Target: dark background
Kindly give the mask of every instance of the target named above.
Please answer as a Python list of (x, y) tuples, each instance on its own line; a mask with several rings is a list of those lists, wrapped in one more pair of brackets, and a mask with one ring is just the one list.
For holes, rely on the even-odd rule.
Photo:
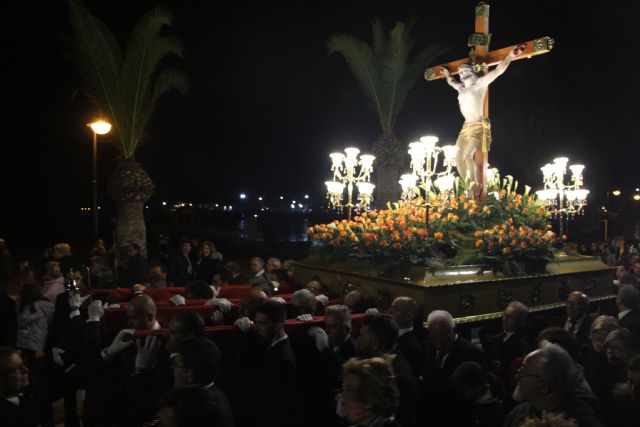
[[(167, 5), (175, 14), (174, 27), (167, 31), (181, 38), (185, 46), (184, 60), (175, 62), (188, 74), (192, 85), (187, 96), (169, 92), (160, 102), (144, 143), (135, 156), (157, 184), (150, 206), (160, 206), (161, 200), (224, 203), (237, 203), (240, 191), (252, 198), (262, 195), (267, 202), (281, 195), (294, 199), (309, 193), (312, 201), (321, 202), (324, 197), (323, 183), (329, 176), (329, 153), (353, 144), (367, 153), (380, 132), (378, 122), (368, 109), (341, 56), (327, 56), (325, 42), (333, 32), (347, 32), (371, 42), (371, 21), (378, 16), (389, 31), (397, 20), (419, 19), (412, 32), (419, 48), (435, 41), (451, 48), (435, 64), (467, 56), (466, 40), (474, 28), (474, 1), (203, 1), (85, 1), (88, 8), (114, 30), (121, 41), (127, 40), (135, 23), (155, 4)], [(636, 44), (639, 6), (633, 1), (546, 1), (491, 1), (492, 50), (548, 35), (556, 41), (552, 53), (516, 62), (491, 87), (491, 115), (494, 141), (489, 163), (533, 188), (541, 186), (540, 166), (561, 154), (586, 165), (584, 175), (592, 209), (601, 209), (609, 190), (621, 187), (627, 200), (640, 182), (638, 175), (639, 146), (637, 142), (639, 49)], [(76, 219), (80, 207), (91, 206), (91, 131), (84, 125), (93, 119), (93, 111), (82, 96), (73, 96), (78, 83), (71, 63), (64, 55), (69, 29), (66, 1), (8, 4), (2, 28), (5, 87), (2, 150), (3, 190), (0, 232), (16, 244), (43, 247), (81, 224), (51, 218)], [(397, 123), (395, 132), (404, 144), (429, 133), (439, 136), (442, 143), (453, 143), (462, 123), (454, 91), (441, 80), (433, 82), (419, 81)], [(115, 143), (101, 136), (99, 144), (100, 203), (107, 212), (111, 207), (104, 186), (118, 153)], [(36, 237), (25, 232), (37, 228)]]

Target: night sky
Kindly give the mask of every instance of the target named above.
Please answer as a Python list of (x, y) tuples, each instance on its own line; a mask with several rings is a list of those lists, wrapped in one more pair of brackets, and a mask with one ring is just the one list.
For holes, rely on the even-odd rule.
[[(155, 4), (166, 4), (175, 14), (175, 25), (169, 32), (181, 38), (185, 46), (184, 61), (175, 61), (190, 77), (191, 89), (186, 96), (170, 92), (160, 102), (148, 131), (149, 137), (135, 156), (157, 184), (152, 202), (181, 199), (195, 202), (235, 200), (242, 190), (250, 197), (311, 194), (316, 200), (324, 197), (323, 183), (329, 176), (329, 153), (353, 145), (368, 153), (380, 131), (341, 55), (328, 56), (325, 42), (333, 32), (348, 32), (370, 42), (372, 20), (378, 16), (389, 31), (397, 20), (419, 19), (412, 33), (419, 47), (436, 41), (451, 49), (432, 65), (467, 56), (466, 38), (473, 30), (475, 1), (206, 1), (92, 0), (84, 3), (125, 41), (137, 20)], [(636, 20), (639, 12), (636, 2), (554, 1), (491, 1), (492, 50), (547, 35), (555, 39), (553, 52), (514, 63), (491, 87), (491, 114), (494, 142), (489, 162), (535, 188), (541, 180), (539, 167), (561, 154), (586, 165), (585, 181), (597, 204), (610, 187), (640, 187), (637, 124), (639, 114), (637, 76), (640, 70)], [(66, 2), (58, 0), (14, 6), (3, 19), (5, 105), (2, 165), (8, 213), (18, 213), (28, 208), (51, 209), (91, 206), (91, 131), (85, 127), (93, 112), (82, 96), (73, 96), (78, 81), (64, 52), (69, 28)], [(397, 123), (396, 134), (406, 144), (426, 134), (436, 134), (443, 143), (453, 143), (462, 123), (454, 91), (443, 81), (419, 81)], [(107, 138), (99, 140), (100, 200), (106, 199), (104, 184), (118, 154), (115, 144)]]

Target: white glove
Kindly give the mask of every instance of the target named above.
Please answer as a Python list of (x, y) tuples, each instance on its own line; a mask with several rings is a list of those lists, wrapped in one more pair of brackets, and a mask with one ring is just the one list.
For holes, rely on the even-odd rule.
[(213, 312), (211, 316), (211, 320), (215, 323), (220, 323), (224, 321), (224, 319), (222, 311), (218, 310), (217, 310)]
[(107, 303), (106, 302), (106, 306), (105, 309), (114, 308), (112, 309), (119, 308), (120, 308), (120, 304), (116, 303), (111, 304)]
[(307, 322), (313, 321), (313, 316), (310, 314), (303, 314), (296, 317), (296, 320)]
[(379, 314), (379, 310), (376, 308), (370, 308), (365, 311), (366, 316), (367, 315), (370, 315)]
[(134, 340), (124, 341), (124, 337), (127, 335), (131, 335), (134, 333), (134, 329), (121, 329), (116, 336), (111, 344), (106, 348), (102, 351), (101, 355), (104, 361), (109, 361), (113, 359), (118, 353), (130, 347), (134, 344)]
[(224, 313), (228, 313), (231, 309), (233, 305), (229, 300), (222, 298), (213, 298), (205, 303), (207, 304), (205, 305), (212, 305), (216, 306)]
[(273, 290), (274, 292), (278, 292), (279, 286), (279, 282), (277, 281), (271, 281), (271, 286), (272, 284)]
[(168, 300), (176, 306), (182, 306), (186, 305), (186, 301), (184, 297), (182, 295), (176, 294)]
[(235, 326), (242, 330), (242, 332), (246, 332), (250, 329), (253, 324), (253, 322), (247, 317), (240, 317), (234, 322), (234, 326)]
[(93, 300), (88, 307), (88, 317), (87, 322), (94, 321), (99, 322), (101, 318), (104, 314), (107, 303), (102, 304), (102, 300)]
[(89, 296), (89, 295), (83, 297), (77, 292), (73, 293), (69, 293), (69, 294), (68, 298), (70, 307), (72, 311), (79, 309), (80, 307), (83, 303)]
[(220, 294), (220, 290), (214, 286), (212, 285), (210, 285), (211, 291), (212, 289), (213, 297), (214, 298), (215, 298)]
[(318, 327), (310, 327), (307, 332), (310, 337), (314, 338), (317, 350), (321, 352), (329, 347), (329, 339), (327, 334), (322, 328)]
[(146, 336), (143, 344), (141, 339), (136, 341), (137, 353), (135, 360), (135, 365), (136, 369), (143, 369), (141, 370), (151, 369), (156, 363), (156, 357), (161, 346), (161, 342), (157, 336)]
[(270, 300), (275, 301), (282, 304), (286, 304), (286, 300), (284, 298), (280, 297), (271, 297)]
[(56, 364), (60, 366), (64, 366), (64, 360), (62, 359), (62, 355), (66, 353), (66, 351), (58, 347), (53, 347), (52, 350), (53, 359)]
[(327, 296), (325, 295), (319, 295), (315, 296), (316, 301), (319, 301), (323, 306), (327, 306), (329, 302), (329, 300)]

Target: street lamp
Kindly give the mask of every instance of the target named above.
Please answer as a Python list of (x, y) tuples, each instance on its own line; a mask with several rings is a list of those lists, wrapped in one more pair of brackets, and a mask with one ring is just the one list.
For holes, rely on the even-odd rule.
[(551, 214), (559, 219), (559, 235), (562, 239), (563, 229), (563, 217), (568, 220), (577, 214), (582, 214), (586, 201), (589, 190), (584, 188), (583, 177), (582, 173), (585, 166), (578, 164), (569, 166), (568, 168), (571, 172), (570, 182), (565, 184), (564, 179), (567, 172), (567, 165), (569, 159), (565, 157), (560, 157), (553, 160), (553, 164), (549, 163), (542, 167), (544, 189), (536, 191), (539, 199), (544, 203)]
[(108, 133), (111, 129), (111, 124), (102, 120), (98, 120), (87, 125), (92, 129), (93, 135), (92, 165), (93, 173), (92, 185), (93, 191), (92, 202), (93, 220), (94, 242), (96, 242), (98, 238), (98, 210), (97, 199), (98, 195), (97, 180), (97, 135), (103, 135)]
[[(334, 153), (330, 154), (332, 162), (333, 181), (324, 182), (327, 188), (327, 197), (329, 200), (329, 205), (339, 209), (346, 207), (348, 208), (348, 218), (351, 219), (352, 209), (358, 210), (367, 210), (372, 200), (372, 195), (375, 185), (369, 182), (373, 168), (372, 164), (375, 159), (373, 155), (362, 154), (358, 157), (360, 151), (358, 148), (350, 147), (344, 150), (346, 154), (338, 153)], [(354, 184), (358, 191), (358, 198), (354, 201), (353, 196)], [(343, 194), (346, 187), (347, 193), (347, 200), (345, 204), (343, 198)]]

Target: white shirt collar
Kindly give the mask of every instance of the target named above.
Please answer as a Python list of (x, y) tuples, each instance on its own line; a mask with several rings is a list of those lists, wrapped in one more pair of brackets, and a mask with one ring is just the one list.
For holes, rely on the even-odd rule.
[(504, 331), (505, 335), (503, 339), (503, 342), (505, 342), (516, 332), (510, 332)]
[(258, 277), (264, 274), (265, 274), (265, 270), (263, 269), (261, 270), (257, 273), (254, 275), (254, 277)]
[(401, 329), (399, 329), (398, 334), (399, 337), (409, 332), (413, 331), (413, 326), (410, 326), (412, 327)]
[(631, 312), (631, 309), (627, 309), (627, 310), (622, 311), (618, 313), (618, 320), (622, 319), (622, 318), (630, 312)]
[(17, 406), (19, 406), (19, 396), (12, 396), (14, 397), (9, 397), (4, 399), (11, 403)]
[(151, 330), (157, 330), (162, 328), (158, 321), (155, 321), (154, 325), (152, 326)]
[(271, 343), (271, 346), (272, 348), (276, 346), (278, 343), (283, 341), (287, 339), (289, 335), (285, 334), (283, 336), (276, 340)]

